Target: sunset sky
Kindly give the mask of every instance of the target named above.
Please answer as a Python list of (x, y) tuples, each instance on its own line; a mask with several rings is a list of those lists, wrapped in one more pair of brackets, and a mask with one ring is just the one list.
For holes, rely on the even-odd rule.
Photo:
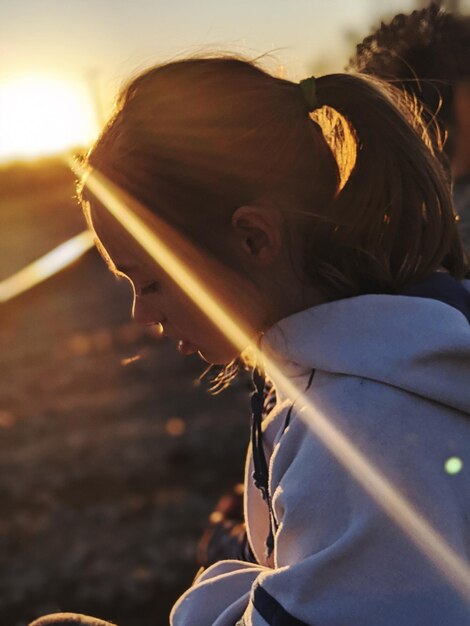
[[(287, 77), (299, 79), (313, 72), (325, 72), (343, 68), (352, 48), (352, 42), (362, 37), (383, 17), (387, 18), (397, 12), (410, 10), (417, 3), (410, 0), (237, 0), (134, 0), (0, 0), (0, 160), (23, 155), (33, 155), (41, 152), (42, 139), (38, 138), (24, 149), (25, 138), (14, 142), (19, 133), (32, 135), (32, 129), (41, 124), (41, 114), (61, 121), (61, 128), (69, 128), (64, 139), (63, 130), (50, 130), (71, 145), (81, 137), (86, 144), (96, 130), (99, 121), (109, 113), (115, 92), (125, 79), (148, 65), (189, 53), (218, 50), (240, 52), (252, 57), (273, 50), (275, 59), (270, 63), (283, 66)], [(37, 87), (44, 79), (63, 85), (62, 93), (52, 106), (48, 101), (46, 87), (38, 101)], [(29, 130), (24, 124), (33, 105), (37, 109)], [(49, 152), (56, 150), (61, 142), (52, 140)], [(81, 113), (71, 112), (71, 98)], [(464, 0), (462, 6), (470, 9), (470, 0)], [(63, 111), (63, 115), (53, 112), (54, 106)], [(21, 88), (11, 86), (23, 80)], [(7, 129), (11, 138), (5, 140)]]

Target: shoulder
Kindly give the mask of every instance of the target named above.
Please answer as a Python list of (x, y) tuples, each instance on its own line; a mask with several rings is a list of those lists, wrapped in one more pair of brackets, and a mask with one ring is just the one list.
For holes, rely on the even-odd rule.
[[(312, 385), (305, 397), (305, 401), (323, 416), (334, 429), (342, 434), (370, 464), (411, 497), (434, 497), (438, 494), (457, 495), (459, 500), (470, 501), (470, 488), (463, 475), (451, 476), (446, 471), (446, 462), (453, 457), (460, 459), (464, 467), (470, 467), (470, 450), (467, 443), (470, 437), (470, 417), (443, 405), (391, 386), (358, 377), (317, 372)], [(292, 485), (320, 476), (324, 477), (333, 489), (333, 482), (344, 487), (352, 482), (350, 473), (340, 453), (326, 444), (315, 429), (315, 422), (305, 416), (310, 413), (300, 403), (293, 408), (289, 426), (278, 440), (272, 459), (273, 486), (287, 482)]]
[(398, 437), (401, 441), (407, 434), (417, 434), (429, 441), (435, 439), (442, 442), (442, 433), (470, 433), (470, 415), (459, 411), (444, 404), (386, 383), (356, 376), (317, 371), (314, 376), (313, 383), (300, 401), (294, 404), (290, 426), (291, 436), (305, 437), (306, 433), (310, 430), (302, 416), (306, 406), (313, 407), (314, 411), (319, 411), (346, 434), (359, 442), (366, 441), (372, 437), (375, 445), (381, 442), (385, 444)]

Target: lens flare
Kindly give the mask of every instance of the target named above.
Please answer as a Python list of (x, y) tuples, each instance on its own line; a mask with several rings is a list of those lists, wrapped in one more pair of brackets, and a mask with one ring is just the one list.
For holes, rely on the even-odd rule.
[(453, 475), (457, 474), (461, 472), (463, 468), (463, 463), (461, 459), (457, 457), (451, 457), (445, 461), (445, 470), (448, 474)]
[[(201, 254), (176, 231), (152, 214), (148, 210), (97, 171), (86, 171), (75, 163), (71, 163), (72, 169), (97, 199), (118, 221), (160, 267), (171, 276), (195, 303), (219, 328), (240, 352), (252, 343), (253, 335), (232, 313), (223, 306), (214, 276), (216, 272), (207, 272), (207, 261), (201, 260)], [(286, 378), (273, 362), (253, 346), (257, 359), (264, 360), (266, 369), (275, 384), (287, 397), (296, 398), (304, 407), (298, 414), (336, 458), (421, 551), (461, 594), (466, 600), (470, 600), (470, 568), (415, 508), (371, 462), (320, 411), (314, 407), (290, 379)], [(198, 267), (197, 274), (190, 268)], [(203, 282), (202, 276), (208, 277)]]
[(60, 271), (82, 256), (83, 254), (94, 246), (94, 239), (93, 234), (89, 231), (85, 231), (63, 243), (45, 255), (21, 270), (12, 276), (0, 282), (0, 303), (6, 302), (37, 285)]

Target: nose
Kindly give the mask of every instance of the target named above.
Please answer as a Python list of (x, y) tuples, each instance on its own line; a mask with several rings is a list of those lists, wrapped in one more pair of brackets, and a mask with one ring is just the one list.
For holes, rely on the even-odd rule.
[(157, 324), (161, 324), (164, 318), (160, 311), (155, 309), (155, 306), (150, 306), (145, 303), (144, 299), (135, 294), (132, 307), (132, 318), (138, 323), (144, 325)]

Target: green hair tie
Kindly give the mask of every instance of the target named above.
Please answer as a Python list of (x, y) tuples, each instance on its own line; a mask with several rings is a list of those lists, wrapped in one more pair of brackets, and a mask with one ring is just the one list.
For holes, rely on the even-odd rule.
[(316, 85), (316, 80), (314, 76), (310, 77), (299, 82), (299, 86), (303, 94), (305, 100), (308, 106), (308, 111), (311, 112), (315, 110), (320, 107), (317, 94)]

